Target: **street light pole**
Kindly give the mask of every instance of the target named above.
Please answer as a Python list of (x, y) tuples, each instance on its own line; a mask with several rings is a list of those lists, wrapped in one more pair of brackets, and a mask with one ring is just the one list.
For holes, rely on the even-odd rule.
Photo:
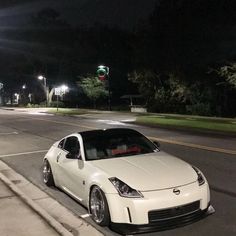
[(46, 106), (48, 106), (48, 89), (46, 79), (47, 78), (41, 75), (39, 75), (38, 78), (39, 80), (43, 80), (44, 89), (46, 96)]
[(59, 101), (59, 95), (57, 93), (57, 113), (58, 111), (59, 103), (58, 105)]
[(108, 95), (108, 107), (110, 112), (111, 110), (111, 96), (110, 81), (110, 73), (109, 75), (110, 70), (108, 66), (101, 65), (97, 67), (97, 71), (98, 77), (101, 81), (105, 81), (103, 80), (107, 79)]
[(107, 67), (107, 72), (108, 86), (108, 101), (109, 111), (111, 111), (111, 97), (110, 82), (109, 67)]
[(3, 101), (2, 91), (3, 87), (3, 83), (0, 82), (0, 105), (3, 105), (4, 102)]

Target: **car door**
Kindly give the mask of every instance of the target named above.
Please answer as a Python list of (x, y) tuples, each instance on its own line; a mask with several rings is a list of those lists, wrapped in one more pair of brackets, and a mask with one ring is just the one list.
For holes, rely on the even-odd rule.
[(57, 163), (58, 163), (58, 159), (63, 151), (64, 143), (65, 143), (65, 139), (63, 139), (56, 145), (55, 143), (52, 149), (51, 147), (50, 156), (54, 157), (52, 158), (53, 164), (53, 171), (54, 179), (56, 179), (57, 185), (60, 186), (61, 184), (61, 178), (60, 180), (61, 175), (59, 175), (59, 171)]
[(72, 196), (78, 200), (81, 201), (83, 200), (84, 192), (83, 194), (84, 189), (83, 170), (83, 162), (80, 157), (80, 144), (77, 136), (70, 136), (66, 138), (63, 149), (60, 154), (57, 158), (58, 171), (60, 176), (60, 179), (61, 187)]

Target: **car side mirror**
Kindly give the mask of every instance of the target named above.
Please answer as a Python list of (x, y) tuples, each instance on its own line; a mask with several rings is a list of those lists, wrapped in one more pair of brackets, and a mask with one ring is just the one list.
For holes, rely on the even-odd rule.
[(158, 148), (160, 147), (160, 143), (157, 141), (153, 141), (154, 145)]

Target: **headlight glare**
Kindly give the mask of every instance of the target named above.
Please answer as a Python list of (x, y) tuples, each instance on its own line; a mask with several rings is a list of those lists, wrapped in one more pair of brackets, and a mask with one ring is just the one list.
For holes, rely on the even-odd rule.
[(110, 181), (114, 186), (118, 192), (120, 196), (130, 198), (142, 198), (143, 196), (140, 192), (132, 188), (117, 178), (115, 177), (111, 177), (113, 178), (109, 178)]
[(193, 166), (192, 167), (195, 171), (197, 173), (198, 179), (197, 179), (200, 187), (202, 185), (205, 183), (205, 180), (203, 175), (199, 169)]

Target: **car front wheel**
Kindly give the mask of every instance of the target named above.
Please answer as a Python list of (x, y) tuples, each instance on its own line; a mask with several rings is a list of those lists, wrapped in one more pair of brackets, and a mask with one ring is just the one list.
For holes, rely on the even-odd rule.
[(44, 160), (43, 165), (43, 179), (44, 183), (48, 186), (54, 186), (54, 180), (50, 164), (49, 164), (48, 160)]
[(94, 186), (90, 192), (89, 207), (92, 219), (99, 225), (102, 226), (108, 226), (110, 222), (110, 217), (108, 205), (105, 195), (101, 189), (97, 186)]

